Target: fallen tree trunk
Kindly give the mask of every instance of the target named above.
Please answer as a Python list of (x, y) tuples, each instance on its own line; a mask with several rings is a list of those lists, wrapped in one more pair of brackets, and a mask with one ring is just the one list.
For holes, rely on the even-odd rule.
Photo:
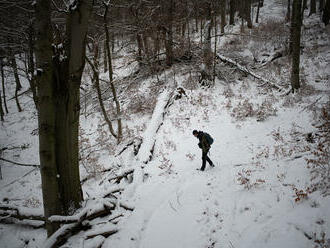
[(279, 86), (276, 84), (272, 82), (267, 79), (263, 78), (263, 77), (256, 74), (250, 70), (236, 62), (229, 58), (219, 54), (218, 53), (217, 58), (226, 63), (228, 63), (234, 66), (240, 70), (241, 71), (250, 75), (259, 80), (263, 82), (263, 84), (259, 84), (258, 86), (263, 86), (267, 84), (279, 90), (280, 91), (284, 90), (283, 87)]

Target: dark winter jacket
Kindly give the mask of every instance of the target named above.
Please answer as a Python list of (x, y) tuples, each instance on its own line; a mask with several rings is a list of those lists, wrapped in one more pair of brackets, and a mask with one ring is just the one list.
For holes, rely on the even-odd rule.
[(201, 131), (199, 131), (197, 137), (199, 140), (199, 144), (197, 145), (201, 148), (204, 153), (208, 152), (208, 151), (210, 148), (210, 146), (205, 136), (204, 137), (204, 133)]

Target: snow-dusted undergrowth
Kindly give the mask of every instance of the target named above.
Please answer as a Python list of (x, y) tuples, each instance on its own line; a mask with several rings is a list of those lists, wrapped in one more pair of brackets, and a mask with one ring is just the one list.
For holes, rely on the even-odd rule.
[[(193, 74), (182, 65), (176, 65), (154, 77), (149, 77), (135, 85), (124, 82), (119, 91), (123, 107), (125, 141), (119, 147), (109, 134), (96, 104), (89, 95), (82, 109), (80, 137), (81, 149), (81, 175), (85, 200), (83, 206), (95, 209), (105, 203), (103, 197), (108, 195), (117, 206), (111, 215), (91, 221), (92, 229), (76, 234), (62, 247), (122, 247), (126, 248), (233, 247), (325, 247), (329, 244), (330, 217), (329, 162), (329, 100), (330, 58), (329, 35), (317, 16), (305, 17), (303, 33), (302, 74), (302, 88), (300, 94), (283, 96), (267, 85), (259, 86), (260, 82), (224, 64), (219, 64), (224, 80), (216, 80), (214, 87), (200, 90)], [(2, 125), (0, 134), (1, 148), (6, 147), (1, 156), (10, 160), (25, 163), (38, 164), (38, 144), (36, 114), (32, 99), (24, 94), (20, 99), (25, 112), (17, 113), (13, 100), (9, 101), (10, 112)], [(232, 58), (263, 77), (285, 88), (289, 81), (289, 62), (286, 56), (268, 63), (261, 53), (271, 53), (278, 49), (275, 36), (268, 41), (241, 36), (229, 36), (222, 39), (219, 51)], [(36, 215), (43, 213), (39, 170), (33, 167), (17, 166), (1, 161), (3, 178), (0, 182), (0, 204), (7, 204)], [(33, 229), (24, 225), (0, 224), (0, 247), (43, 247), (47, 235), (43, 229)], [(279, 30), (287, 30), (280, 17), (284, 14), (284, 8), (280, 1), (269, 0), (261, 10), (261, 24), (253, 30), (254, 35), (265, 36), (275, 25), (283, 25)], [(210, 156), (217, 166), (203, 172), (195, 170), (201, 166), (201, 152), (192, 133), (193, 129), (203, 130), (211, 134), (215, 141), (210, 151)], [(130, 74), (124, 56), (114, 60), (116, 76), (118, 80)], [(167, 108), (166, 115), (161, 115), (170, 94), (177, 87), (184, 87), (186, 93)], [(109, 230), (119, 231), (106, 238), (97, 234)], [(14, 89), (8, 84), (7, 94), (13, 94)], [(134, 150), (141, 144), (138, 156), (134, 156)], [(106, 106), (111, 109), (111, 101), (105, 101)], [(259, 63), (253, 64), (254, 56)], [(26, 90), (29, 85), (23, 81)], [(267, 22), (265, 17), (274, 19)]]

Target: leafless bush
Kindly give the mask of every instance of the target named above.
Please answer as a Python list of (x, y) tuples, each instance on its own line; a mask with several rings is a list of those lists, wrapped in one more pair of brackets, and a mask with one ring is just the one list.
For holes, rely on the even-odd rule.
[(127, 107), (128, 111), (129, 111), (134, 114), (151, 114), (153, 111), (156, 104), (156, 98), (150, 95), (138, 94), (134, 95), (130, 98), (130, 101)]
[(235, 119), (239, 121), (243, 121), (248, 117), (253, 117), (255, 113), (254, 108), (253, 110), (253, 105), (248, 99), (244, 99), (246, 100), (239, 102), (237, 106), (232, 109), (232, 111), (231, 116), (235, 118)]
[(311, 170), (312, 179), (313, 183), (311, 185), (312, 191), (320, 190), (324, 196), (330, 196), (330, 102), (328, 102), (327, 106), (322, 109), (319, 115), (319, 122), (315, 126), (318, 130), (314, 137), (315, 141), (314, 146), (314, 150), (312, 153), (313, 157), (306, 159), (308, 165)]
[(277, 110), (273, 105), (273, 104), (269, 99), (268, 101), (267, 99), (263, 101), (261, 105), (257, 105), (257, 107), (255, 111), (255, 114), (258, 121), (263, 121), (267, 119), (268, 117), (272, 116), (276, 116)]
[(262, 179), (257, 179), (254, 181), (252, 181), (250, 177), (251, 177), (252, 171), (250, 170), (246, 170), (244, 169), (239, 172), (238, 173), (238, 177), (237, 179), (240, 185), (243, 185), (245, 189), (250, 189), (254, 187), (256, 187), (266, 182)]

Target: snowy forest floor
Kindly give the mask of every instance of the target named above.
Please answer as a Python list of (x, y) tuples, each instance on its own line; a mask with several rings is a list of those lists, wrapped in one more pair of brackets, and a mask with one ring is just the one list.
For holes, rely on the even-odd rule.
[[(330, 236), (329, 117), (325, 114), (330, 112), (330, 34), (320, 22), (318, 14), (304, 19), (301, 65), (302, 89), (295, 95), (285, 95), (266, 85), (260, 86), (258, 80), (240, 72), (236, 68), (219, 61), (217, 69), (221, 74), (213, 87), (202, 89), (197, 84), (198, 64), (177, 64), (155, 76), (135, 82), (124, 80), (130, 73), (135, 64), (127, 66), (133, 55), (118, 56), (114, 61), (116, 80), (121, 82), (119, 93), (124, 115), (124, 140), (119, 147), (108, 132), (87, 75), (84, 82), (86, 91), (82, 92), (82, 108), (80, 137), (81, 153), (81, 174), (85, 201), (83, 205), (92, 207), (102, 202), (104, 195), (112, 190), (121, 189), (114, 197), (116, 201), (135, 210), (131, 211), (118, 206), (112, 214), (92, 221), (93, 228), (90, 232), (110, 228), (119, 231), (106, 238), (100, 235), (87, 240), (88, 232), (82, 231), (70, 238), (63, 247), (181, 248), (254, 247), (330, 247)], [(285, 47), (289, 29), (282, 20), (285, 13), (282, 1), (268, 1), (261, 10), (261, 23), (244, 36), (234, 35), (221, 38), (218, 52), (229, 57), (284, 88), (289, 84), (290, 64), (287, 55), (270, 62), (271, 54)], [(27, 164), (38, 164), (37, 116), (31, 97), (26, 94), (20, 98), (24, 111), (18, 114), (13, 99), (9, 101), (9, 113), (1, 127), (0, 138), (3, 158)], [(18, 207), (24, 211), (43, 214), (40, 172), (37, 168), (17, 166), (0, 160), (3, 178), (0, 182), (0, 197), (1, 205), (5, 204)], [(14, 224), (0, 224), (0, 247), (42, 247), (46, 239), (45, 229), (26, 227), (23, 221)], [(207, 166), (204, 172), (195, 170), (201, 166), (201, 152), (197, 146), (198, 140), (191, 134), (194, 129), (206, 131), (215, 139), (210, 152), (210, 157), (215, 163), (214, 169)], [(186, 95), (173, 101), (162, 116), (167, 99), (177, 87), (184, 87)], [(134, 156), (133, 145), (122, 152), (123, 148), (138, 137), (143, 141), (138, 156)], [(133, 170), (117, 184), (112, 178)], [(13, 95), (13, 85), (7, 85), (8, 95)], [(112, 113), (111, 98), (104, 101)], [(143, 163), (150, 154), (152, 158), (147, 164)], [(239, 27), (234, 26), (229, 32), (236, 32)], [(24, 90), (29, 87), (23, 77)], [(153, 155), (148, 151), (154, 144)]]

